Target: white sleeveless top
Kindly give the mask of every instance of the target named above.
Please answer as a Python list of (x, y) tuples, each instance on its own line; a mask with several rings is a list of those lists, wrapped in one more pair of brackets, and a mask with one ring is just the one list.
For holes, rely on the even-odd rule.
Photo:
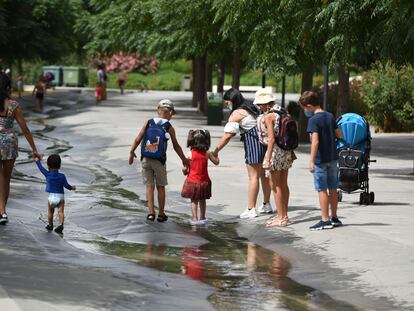
[(236, 134), (240, 132), (246, 132), (255, 127), (257, 124), (256, 118), (248, 113), (243, 111), (244, 112), (240, 111), (239, 112), (241, 115), (246, 116), (239, 122), (229, 122), (225, 125), (224, 132), (229, 133)]

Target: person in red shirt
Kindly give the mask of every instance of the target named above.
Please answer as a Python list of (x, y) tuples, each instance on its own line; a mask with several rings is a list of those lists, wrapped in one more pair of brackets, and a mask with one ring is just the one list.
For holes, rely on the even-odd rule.
[[(191, 199), (192, 218), (189, 222), (193, 225), (198, 225), (207, 224), (208, 221), (205, 215), (206, 213), (206, 199), (211, 198), (211, 181), (208, 174), (208, 159), (217, 166), (219, 163), (219, 158), (213, 155), (213, 153), (208, 151), (210, 147), (211, 141), (210, 134), (208, 130), (197, 129), (199, 130), (190, 130), (188, 135), (187, 146), (191, 149), (187, 155), (191, 165), (183, 167), (183, 172), (187, 177), (184, 183), (181, 194), (182, 197)], [(198, 206), (200, 209), (200, 216), (198, 219)]]

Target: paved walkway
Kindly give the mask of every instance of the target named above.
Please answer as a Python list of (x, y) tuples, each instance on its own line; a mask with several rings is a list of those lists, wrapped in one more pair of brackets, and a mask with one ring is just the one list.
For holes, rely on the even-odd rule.
[[(311, 233), (308, 229), (319, 217), (317, 197), (312, 185), (312, 177), (308, 170), (308, 146), (300, 146), (297, 153), (298, 158), (289, 174), (289, 182), (291, 193), (289, 213), (293, 225), (279, 229), (265, 229), (264, 224), (267, 217), (263, 216), (253, 220), (241, 221), (238, 227), (239, 234), (258, 244), (277, 252), (289, 261), (292, 266), (290, 276), (300, 283), (316, 288), (339, 300), (347, 301), (365, 308), (380, 309), (404, 309), (409, 310), (414, 308), (414, 284), (412, 274), (414, 267), (414, 211), (413, 207), (414, 197), (413, 157), (414, 135), (373, 134), (372, 158), (378, 161), (370, 166), (370, 187), (375, 193), (375, 204), (371, 206), (359, 206), (358, 195), (345, 195), (339, 207), (339, 215), (345, 224), (342, 228)], [(99, 165), (123, 177), (120, 187), (132, 191), (141, 197), (145, 197), (139, 174), (139, 165), (134, 169), (127, 165), (129, 147), (143, 122), (154, 114), (157, 101), (163, 98), (170, 98), (176, 103), (178, 112), (172, 121), (180, 143), (184, 148), (188, 129), (202, 127), (211, 130), (213, 146), (222, 135), (223, 126), (206, 126), (206, 118), (196, 113), (195, 109), (189, 106), (190, 93), (176, 92), (150, 92), (124, 95), (111, 95), (109, 100), (103, 103), (57, 119), (55, 125), (62, 130), (55, 132), (71, 141), (73, 148), (66, 152), (74, 161), (94, 164), (98, 160)], [(215, 220), (235, 221), (246, 205), (247, 176), (243, 158), (243, 148), (238, 138), (234, 138), (220, 154), (221, 164), (217, 167), (210, 167), (210, 175), (213, 182), (213, 197), (208, 203), (208, 216)], [(184, 178), (181, 172), (181, 161), (170, 148), (168, 155), (168, 174), (169, 179), (167, 209), (174, 212), (190, 214), (189, 204), (179, 196)], [(88, 150), (87, 141), (93, 142), (95, 150)]]

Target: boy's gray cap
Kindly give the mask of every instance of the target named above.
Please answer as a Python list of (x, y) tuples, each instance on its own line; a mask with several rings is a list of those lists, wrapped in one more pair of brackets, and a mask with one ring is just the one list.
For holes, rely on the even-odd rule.
[(165, 99), (161, 100), (158, 104), (158, 108), (167, 108), (172, 110), (172, 111), (174, 115), (176, 113), (174, 105), (171, 100), (168, 99)]

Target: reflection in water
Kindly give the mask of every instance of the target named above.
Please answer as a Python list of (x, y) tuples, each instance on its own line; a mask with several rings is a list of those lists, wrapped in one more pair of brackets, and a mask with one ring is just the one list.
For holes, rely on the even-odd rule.
[(136, 260), (140, 263), (158, 270), (183, 274), (194, 280), (199, 280), (217, 288), (217, 291), (208, 298), (217, 310), (343, 310), (360, 310), (354, 306), (336, 301), (327, 295), (312, 288), (297, 283), (288, 277), (290, 265), (281, 255), (241, 239), (236, 234), (233, 224), (222, 224), (201, 229), (198, 233), (209, 241), (209, 243), (196, 248), (187, 247), (183, 248), (171, 247), (163, 245), (152, 245), (134, 244), (122, 242), (98, 242), (102, 251), (114, 255)]
[(195, 280), (202, 280), (204, 275), (204, 270), (203, 263), (200, 257), (201, 257), (202, 252), (200, 249), (196, 248), (192, 248), (186, 247), (183, 252), (182, 262), (183, 268), (183, 274), (184, 274)]

